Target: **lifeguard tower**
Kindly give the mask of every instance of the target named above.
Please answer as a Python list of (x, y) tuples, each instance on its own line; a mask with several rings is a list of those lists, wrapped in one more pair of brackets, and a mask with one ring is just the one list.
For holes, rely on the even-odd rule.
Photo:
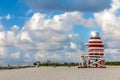
[(106, 68), (105, 64), (104, 53), (104, 44), (102, 42), (100, 36), (99, 38), (99, 33), (97, 32), (93, 32), (92, 31), (91, 36), (88, 43), (86, 43), (87, 48), (88, 46), (87, 55), (81, 56), (81, 61), (82, 59), (81, 63), (81, 66), (77, 67), (80, 68)]

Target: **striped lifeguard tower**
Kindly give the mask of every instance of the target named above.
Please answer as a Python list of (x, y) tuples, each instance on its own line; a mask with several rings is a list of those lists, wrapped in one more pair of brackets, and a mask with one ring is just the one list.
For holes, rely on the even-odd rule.
[(88, 43), (86, 43), (86, 45), (88, 48), (87, 53), (89, 54), (82, 56), (81, 55), (82, 62), (81, 60), (82, 64), (82, 65), (77, 68), (106, 68), (105, 64), (104, 53), (104, 44), (102, 42), (100, 36), (99, 38), (99, 33), (97, 32), (93, 32), (92, 31), (91, 36)]

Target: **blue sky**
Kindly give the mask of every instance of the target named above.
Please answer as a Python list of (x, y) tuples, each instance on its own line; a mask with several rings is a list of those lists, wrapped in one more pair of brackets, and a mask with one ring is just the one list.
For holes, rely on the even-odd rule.
[(120, 13), (120, 1), (114, 0), (99, 0), (101, 1), (95, 0), (62, 0), (10, 0), (0, 0), (0, 64), (17, 64), (32, 63), (38, 60), (43, 62), (44, 61), (48, 60), (62, 62), (79, 62), (80, 55), (85, 53), (85, 48), (84, 44), (89, 41), (90, 33), (93, 31), (97, 31), (99, 32), (102, 39), (105, 44), (105, 59), (108, 61), (120, 61), (120, 55), (119, 57), (120, 47), (120, 30), (119, 26), (120, 16), (119, 11)]

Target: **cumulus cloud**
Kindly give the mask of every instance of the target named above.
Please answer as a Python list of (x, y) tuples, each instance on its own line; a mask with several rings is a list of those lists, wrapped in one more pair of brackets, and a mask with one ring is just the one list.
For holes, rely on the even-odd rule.
[(27, 4), (30, 8), (40, 10), (54, 10), (69, 11), (91, 11), (89, 12), (94, 11), (100, 11), (110, 7), (111, 0), (99, 0), (101, 1), (95, 0), (86, 0), (88, 1), (82, 0), (73, 0), (75, 1), (71, 0), (35, 0), (37, 1), (29, 0), (24, 0), (23, 2)]
[(2, 24), (0, 24), (0, 30), (1, 32), (4, 28)]
[(26, 15), (30, 15), (28, 14), (32, 13), (33, 10), (31, 9), (27, 11), (26, 14)]
[(120, 34), (119, 36), (120, 32), (120, 22), (119, 24), (120, 20), (120, 15), (116, 15), (119, 13), (120, 7), (120, 1), (118, 0), (112, 0), (111, 8), (109, 9), (107, 9), (98, 13), (95, 13), (94, 15), (96, 19), (96, 20), (101, 27), (102, 32), (104, 36), (103, 37), (105, 44), (105, 49), (106, 47), (105, 52), (105, 56), (107, 60), (112, 61), (120, 61), (119, 53), (120, 43), (119, 45), (120, 41)]
[(104, 34), (104, 38), (114, 40), (120, 40), (120, 34), (119, 36), (120, 32), (120, 26), (119, 28), (120, 23), (119, 25), (120, 20), (120, 16), (116, 15), (116, 13), (120, 8), (120, 1), (118, 0), (113, 0), (112, 5), (111, 3), (111, 8), (103, 11), (99, 13), (95, 13), (95, 17), (97, 22), (99, 23), (102, 28), (103, 34)]
[(0, 32), (0, 42), (1, 46), (4, 46), (5, 44), (4, 39), (5, 41), (5, 32)]
[(0, 57), (5, 55), (5, 48), (4, 47), (0, 47)]
[(13, 31), (18, 31), (19, 29), (20, 28), (16, 25), (15, 25), (10, 29)]
[(65, 61), (72, 62), (78, 62), (79, 64), (80, 60), (80, 56), (85, 54), (86, 52), (83, 50), (78, 50), (74, 52), (65, 52), (64, 59), (65, 57)]
[(10, 14), (8, 14), (4, 17), (8, 20), (12, 19), (11, 18)]
[(75, 49), (77, 48), (75, 47), (77, 47), (75, 43), (71, 42), (70, 44), (70, 48)]
[(34, 55), (35, 57), (36, 62), (37, 61), (41, 61), (41, 62), (49, 60), (54, 61), (60, 61), (62, 59), (62, 55), (58, 53), (52, 52), (53, 53), (49, 52), (50, 53), (46, 52), (48, 53), (44, 52), (38, 52)]
[(120, 61), (120, 56), (119, 52), (120, 54), (120, 49), (105, 49), (105, 54), (106, 52), (105, 56), (107, 61)]
[(23, 31), (20, 36), (20, 39), (24, 41), (29, 41), (30, 43), (31, 39), (29, 33), (25, 31)]
[[(65, 33), (72, 30), (73, 26), (73, 25), (77, 24), (79, 25), (83, 25), (87, 27), (94, 27), (96, 24), (96, 22), (91, 19), (86, 19), (82, 18), (82, 15), (78, 12), (66, 12), (66, 13), (58, 15), (56, 15), (51, 18), (46, 18), (47, 15), (39, 13), (35, 13), (29, 21), (27, 21), (23, 28), (21, 32), (18, 36), (19, 38), (18, 37), (19, 40), (28, 42), (29, 44), (32, 43), (30, 44), (35, 44), (34, 47), (34, 48), (32, 46), (32, 50), (33, 49), (35, 48), (35, 49), (39, 50), (38, 49), (42, 51), (47, 51), (62, 50), (65, 48), (63, 47), (69, 44), (69, 38), (67, 34)], [(24, 47), (25, 50), (27, 48), (31, 45)], [(76, 19), (73, 18), (76, 17)], [(87, 22), (89, 23), (86, 23)]]
[[(78, 39), (79, 35), (77, 34), (71, 34), (71, 37), (69, 33), (69, 36), (68, 33), (72, 31), (73, 27), (75, 24), (80, 25), (82, 25), (86, 27), (92, 27), (96, 26), (96, 22), (92, 19), (91, 18), (87, 19), (85, 19), (83, 18), (81, 13), (79, 12), (65, 12), (65, 13), (57, 15), (54, 15), (53, 17), (49, 18), (48, 19), (46, 14), (36, 13), (34, 13), (32, 17), (28, 20), (25, 23), (25, 24), (21, 30), (19, 28), (17, 25), (14, 25), (10, 30), (6, 31), (1, 31), (0, 34), (0, 46), (2, 47), (6, 47), (7, 49), (10, 47), (16, 49), (14, 52), (19, 50), (25, 54), (24, 57), (25, 62), (29, 62), (33, 60), (39, 60), (43, 61), (48, 59), (53, 60), (62, 60), (62, 57), (65, 56), (64, 61), (66, 60), (67, 56), (68, 55), (65, 55), (67, 52), (71, 52), (70, 48), (78, 49), (75, 47), (79, 45), (73, 38)], [(17, 52), (10, 55), (12, 59), (17, 59), (21, 58), (20, 56), (20, 52)], [(1, 50), (1, 55), (3, 54), (2, 52), (3, 48)], [(76, 19), (73, 18), (77, 17), (76, 18)], [(73, 50), (72, 52), (74, 52)], [(63, 54), (64, 52), (65, 54)], [(72, 39), (74, 40), (71, 40)]]
[[(77, 40), (77, 34), (72, 35), (72, 37), (70, 37), (65, 33), (71, 31), (74, 24), (82, 25), (86, 25), (85, 22), (91, 22), (86, 24), (90, 26), (85, 26), (88, 27), (92, 26), (93, 28), (96, 24), (96, 22), (92, 21), (90, 20), (92, 19), (84, 19), (80, 13), (78, 12), (66, 12), (66, 13), (58, 15), (56, 15), (51, 18), (46, 18), (47, 15), (39, 13), (35, 13), (25, 24), (23, 28), (18, 32), (19, 33), (14, 32), (20, 28), (16, 25), (14, 25), (11, 29), (11, 31), (4, 31), (0, 33), (2, 34), (1, 39), (2, 39), (4, 44), (2, 45), (6, 46), (10, 46), (10, 45), (24, 52), (29, 52), (30, 54), (25, 54), (26, 59), (24, 60), (27, 62), (34, 59), (30, 59), (31, 57), (30, 55), (32, 50), (33, 52), (34, 50), (34, 56), (35, 60), (39, 60), (40, 59), (42, 60), (51, 59), (53, 60), (58, 59), (60, 60), (62, 56), (67, 56), (65, 55), (64, 55), (58, 54), (64, 52), (65, 53), (67, 53), (63, 51), (67, 50), (68, 53), (70, 49), (67, 48), (73, 47), (71, 48), (76, 48), (74, 44), (77, 44), (75, 43), (71, 45), (71, 39), (75, 37), (76, 37)], [(56, 55), (56, 51), (59, 51), (59, 53), (57, 54)], [(76, 20), (74, 20), (74, 18), (76, 15)], [(94, 25), (92, 24), (91, 26), (91, 23), (94, 23)], [(9, 40), (9, 35), (11, 37)], [(5, 43), (7, 40), (7, 45)], [(7, 36), (8, 38), (6, 38)], [(50, 53), (52, 54), (49, 54)]]
[(45, 57), (46, 59), (46, 54), (44, 53), (37, 52), (39, 53), (35, 54), (35, 60), (38, 61), (44, 61)]
[(11, 54), (11, 58), (15, 59), (19, 59), (20, 57), (20, 52), (19, 51), (15, 53), (13, 53)]
[(9, 14), (5, 15), (7, 16), (0, 16), (0, 21), (3, 19), (10, 20), (11, 19), (11, 15)]
[(1, 31), (0, 34), (0, 46), (5, 47), (7, 47), (13, 45), (16, 40), (16, 37), (14, 32), (12, 31)]
[(25, 62), (29, 63), (27, 62), (33, 62), (33, 58), (35, 58), (29, 54), (31, 53), (23, 53), (25, 54), (24, 57)]
[(51, 28), (55, 30), (67, 30), (65, 31), (70, 30), (71, 30), (72, 26), (76, 24), (85, 25), (83, 26), (90, 27), (95, 27), (97, 24), (92, 18), (86, 19), (83, 18), (81, 13), (79, 12), (66, 12), (66, 13), (58, 15), (56, 15), (52, 18), (50, 19), (46, 19), (46, 15), (45, 14), (35, 13), (29, 21), (27, 22), (25, 26), (27, 27), (27, 26), (31, 28), (33, 30), (41, 30), (47, 28)]
[(63, 58), (59, 55), (61, 54), (54, 53), (54, 54), (47, 56), (50, 58), (54, 59), (58, 59), (59, 60)]
[(115, 40), (109, 40), (107, 41), (105, 46), (108, 48), (117, 49), (119, 49), (120, 45), (120, 41), (119, 40), (113, 41)]

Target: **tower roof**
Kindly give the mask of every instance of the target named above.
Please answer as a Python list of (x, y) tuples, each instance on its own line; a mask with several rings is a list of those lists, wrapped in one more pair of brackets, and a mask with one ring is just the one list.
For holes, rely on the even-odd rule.
[(99, 33), (95, 31), (91, 32), (91, 37), (99, 37)]

